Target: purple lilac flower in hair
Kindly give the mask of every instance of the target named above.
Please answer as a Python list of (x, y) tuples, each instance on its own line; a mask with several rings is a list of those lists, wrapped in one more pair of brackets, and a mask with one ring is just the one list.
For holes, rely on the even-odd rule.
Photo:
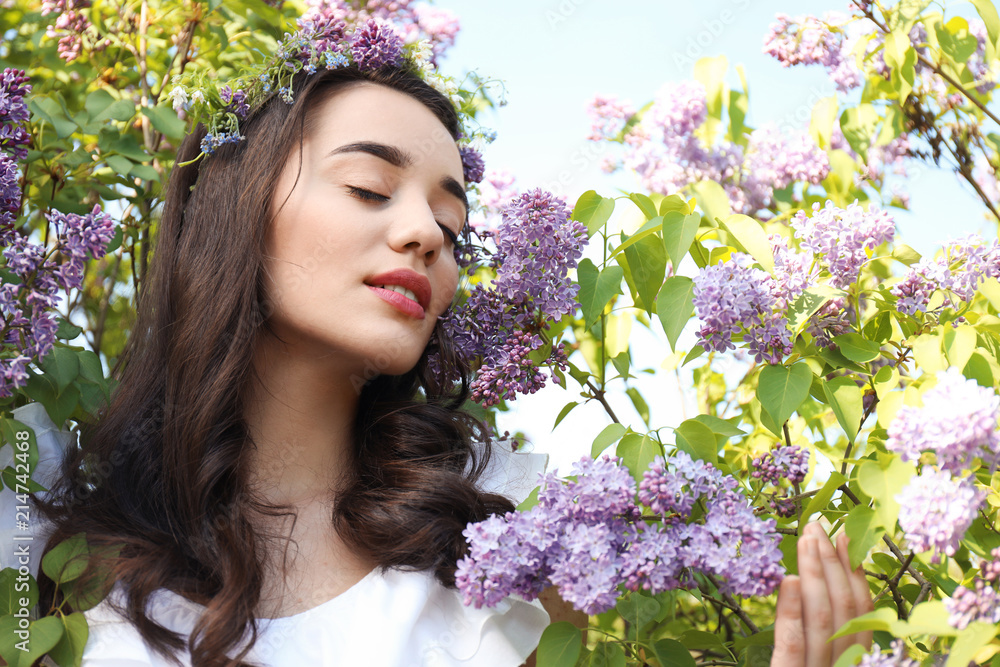
[(464, 178), (466, 183), (478, 183), (483, 180), (485, 165), (484, 161), (479, 151), (470, 146), (461, 146), (459, 149), (463, 165)]
[(403, 42), (390, 25), (384, 22), (372, 18), (363, 26), (357, 29), (352, 40), (351, 51), (355, 63), (361, 71), (374, 70), (387, 65), (399, 66), (402, 58)]

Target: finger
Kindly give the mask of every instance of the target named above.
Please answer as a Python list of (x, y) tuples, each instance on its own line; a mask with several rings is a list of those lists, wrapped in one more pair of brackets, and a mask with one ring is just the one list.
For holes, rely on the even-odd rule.
[[(849, 539), (846, 534), (841, 534), (838, 539), (838, 552), (845, 570), (849, 573), (848, 577), (855, 600), (856, 613), (858, 616), (866, 614), (874, 609), (871, 591), (861, 565), (851, 571), (848, 549)], [(871, 649), (874, 634), (870, 631), (854, 634), (856, 642), (861, 644), (867, 649)]]
[(775, 646), (770, 665), (774, 667), (805, 667), (805, 646), (802, 616), (802, 603), (799, 576), (789, 575), (782, 580), (779, 592), (776, 615), (774, 640)]
[[(849, 569), (845, 569), (833, 545), (820, 525), (815, 523), (810, 526), (815, 537), (833, 614), (832, 625), (833, 632), (839, 630), (843, 625), (856, 616), (856, 607), (854, 594), (848, 576)], [(842, 637), (833, 641), (831, 660), (835, 661), (854, 641), (854, 637)]]
[(801, 594), (803, 601), (803, 620), (806, 654), (805, 667), (828, 667), (832, 662), (832, 644), (827, 641), (833, 632), (833, 613), (830, 602), (830, 594), (827, 587), (817, 539), (808, 527), (798, 542), (799, 574), (801, 581)]

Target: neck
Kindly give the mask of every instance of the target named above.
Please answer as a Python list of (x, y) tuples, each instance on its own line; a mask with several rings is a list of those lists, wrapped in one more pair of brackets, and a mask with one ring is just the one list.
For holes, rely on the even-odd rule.
[(251, 480), (267, 500), (276, 504), (300, 504), (327, 499), (336, 491), (339, 477), (351, 470), (354, 463), (353, 446), (353, 430), (359, 398), (358, 389), (351, 381), (351, 374), (332, 357), (321, 357), (314, 354), (299, 354), (272, 338), (265, 336), (256, 349), (254, 359), (257, 380), (246, 410), (248, 428), (256, 446), (251, 459)]

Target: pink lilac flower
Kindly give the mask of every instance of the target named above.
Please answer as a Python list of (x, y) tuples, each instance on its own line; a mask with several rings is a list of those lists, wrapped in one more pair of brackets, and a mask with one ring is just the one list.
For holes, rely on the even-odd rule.
[(966, 531), (976, 517), (979, 508), (986, 496), (985, 492), (977, 488), (969, 478), (954, 478), (949, 471), (935, 471), (926, 466), (919, 476), (913, 478), (894, 499), (901, 505), (898, 521), (912, 550), (918, 553), (933, 549), (932, 562), (939, 563), (941, 554), (954, 555)]
[(801, 247), (812, 252), (817, 260), (831, 275), (831, 284), (842, 289), (856, 281), (861, 267), (869, 258), (870, 253), (881, 244), (891, 242), (894, 235), (894, 223), (890, 214), (872, 204), (867, 212), (855, 202), (842, 210), (828, 201), (822, 210), (817, 202), (812, 205), (813, 215), (808, 218), (804, 211), (797, 212), (790, 223), (801, 243)]
[(910, 658), (907, 653), (905, 643), (899, 639), (894, 639), (890, 644), (891, 653), (883, 653), (881, 648), (878, 644), (874, 644), (871, 652), (863, 656), (860, 663), (858, 663), (858, 667), (919, 667), (919, 662)]
[(981, 386), (973, 380), (966, 379), (958, 368), (953, 367), (937, 373), (937, 384), (924, 394), (922, 407), (903, 405), (888, 429), (887, 449), (899, 453), (904, 461), (918, 461), (923, 451), (935, 451), (938, 467), (956, 474), (969, 467), (976, 456), (992, 461), (1000, 455), (1000, 430), (997, 426), (997, 415), (1000, 408), (1000, 399), (991, 388)]
[(607, 95), (597, 94), (587, 106), (587, 112), (592, 121), (591, 132), (587, 139), (594, 141), (617, 139), (629, 119), (635, 114), (635, 110), (631, 102), (620, 100), (615, 95)]
[(944, 604), (949, 614), (949, 624), (962, 631), (972, 622), (983, 622), (993, 624), (1000, 623), (1000, 594), (982, 580), (977, 578), (974, 590), (959, 585), (953, 592), (950, 598), (945, 599)]
[(995, 585), (1000, 583), (1000, 546), (992, 550), (990, 554), (992, 560), (984, 560), (981, 566), (981, 577), (986, 581)]
[(416, 24), (421, 32), (426, 35), (432, 45), (432, 63), (436, 65), (446, 50), (455, 44), (457, 34), (460, 30), (460, 21), (458, 16), (450, 10), (425, 4), (420, 4), (415, 7)]
[(752, 477), (761, 479), (764, 484), (769, 483), (777, 486), (782, 479), (786, 479), (792, 484), (801, 483), (808, 473), (809, 451), (797, 446), (781, 445), (754, 459)]
[(846, 92), (859, 86), (862, 79), (854, 64), (851, 52), (855, 38), (839, 27), (846, 23), (847, 17), (840, 12), (827, 12), (822, 19), (814, 16), (802, 16), (794, 18), (784, 13), (777, 13), (765, 37), (763, 52), (775, 58), (785, 67), (819, 64), (824, 66), (841, 92)]
[(681, 504), (689, 507), (702, 498), (707, 509), (697, 524), (674, 518), (647, 526), (634, 502), (636, 487), (631, 475), (615, 456), (594, 460), (585, 457), (572, 468), (577, 480), (562, 480), (551, 474), (543, 476), (537, 505), (526, 512), (514, 512), (466, 527), (469, 554), (458, 563), (456, 582), (466, 604), (493, 606), (512, 592), (533, 600), (547, 585), (556, 585), (562, 598), (590, 615), (613, 609), (621, 588), (655, 593), (684, 586), (696, 586), (691, 572), (699, 571), (718, 576), (725, 591), (741, 595), (768, 595), (779, 585), (782, 576), (780, 542), (773, 519), (761, 521), (741, 493), (733, 490), (736, 482), (711, 466), (679, 455), (658, 458), (658, 477), (670, 468), (686, 480), (677, 493), (692, 496)]
[(46, 34), (49, 38), (59, 37), (57, 49), (60, 58), (70, 62), (79, 57), (82, 46), (81, 36), (90, 28), (91, 24), (82, 10), (91, 6), (90, 0), (42, 0), (41, 16), (56, 12), (58, 16), (55, 23), (47, 27)]
[(479, 193), (477, 200), (479, 208), (470, 215), (469, 223), (477, 232), (494, 233), (501, 220), (501, 212), (519, 193), (515, 183), (515, 178), (511, 172), (504, 170), (487, 170), (479, 186)]
[(351, 50), (354, 62), (362, 71), (375, 70), (387, 65), (398, 66), (402, 58), (403, 41), (396, 33), (389, 23), (375, 19), (370, 19), (362, 26), (357, 28), (352, 39)]

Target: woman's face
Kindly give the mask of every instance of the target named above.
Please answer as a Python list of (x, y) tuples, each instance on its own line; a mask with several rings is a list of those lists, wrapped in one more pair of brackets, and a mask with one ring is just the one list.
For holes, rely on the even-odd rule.
[(368, 379), (376, 374), (402, 374), (415, 366), (438, 319), (452, 301), (459, 277), (453, 253), (454, 236), (460, 236), (466, 213), (462, 162), (454, 141), (438, 118), (424, 105), (406, 94), (375, 84), (361, 83), (344, 86), (312, 111), (302, 149), (300, 174), (298, 145), (293, 150), (275, 187), (266, 256), (272, 328), (289, 350), (313, 355), (318, 362), (332, 361)]

